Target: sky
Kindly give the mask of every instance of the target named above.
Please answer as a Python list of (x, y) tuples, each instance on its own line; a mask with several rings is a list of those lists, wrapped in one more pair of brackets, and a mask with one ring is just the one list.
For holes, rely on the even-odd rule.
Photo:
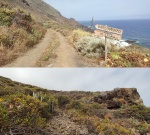
[(30, 84), (51, 90), (63, 90), (68, 91), (72, 90), (93, 91), (101, 91), (112, 90), (115, 88), (137, 88), (138, 91), (140, 95), (143, 100), (145, 105), (150, 107), (150, 69), (146, 68), (134, 68), (130, 69), (128, 68), (124, 69), (126, 68), (119, 69), (121, 68), (103, 68), (99, 69), (97, 68), (81, 68), (75, 69), (77, 68), (71, 68), (65, 69), (67, 68), (50, 68), (19, 68), (1, 68), (0, 71), (0, 76), (4, 76), (5, 77), (10, 78), (15, 81), (18, 81), (23, 83)]
[(150, 19), (150, 7), (149, 9), (150, 4), (150, 0), (43, 0), (52, 6), (56, 9), (64, 16), (68, 18), (73, 18), (77, 20), (78, 21), (82, 21), (91, 20), (91, 19), (93, 16), (95, 20), (111, 20), (138, 19)]

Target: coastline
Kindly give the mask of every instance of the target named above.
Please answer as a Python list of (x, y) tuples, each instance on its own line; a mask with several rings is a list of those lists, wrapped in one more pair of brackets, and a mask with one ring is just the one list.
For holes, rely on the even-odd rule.
[[(127, 20), (96, 20), (94, 21), (94, 25), (99, 24), (106, 25), (116, 28), (122, 29), (124, 30), (122, 40), (124, 40), (124, 41), (129, 43), (130, 44), (136, 44), (140, 46), (143, 46), (147, 48), (150, 48), (150, 40), (149, 42), (150, 35), (149, 30), (150, 32), (150, 19), (129, 19)], [(86, 27), (90, 26), (90, 21), (77, 21), (81, 24)], [(95, 27), (93, 27), (93, 30), (95, 30)]]

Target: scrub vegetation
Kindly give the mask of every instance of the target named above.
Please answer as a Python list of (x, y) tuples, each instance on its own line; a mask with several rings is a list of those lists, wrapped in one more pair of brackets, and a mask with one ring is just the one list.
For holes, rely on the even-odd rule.
[(26, 51), (30, 48), (32, 47), (40, 41), (44, 35), (46, 31), (46, 30), (42, 25), (42, 24), (36, 22), (31, 15), (31, 14), (25, 12), (23, 9), (19, 8), (11, 8), (8, 4), (4, 3), (1, 2), (0, 5), (0, 66), (6, 64), (14, 59), (19, 55)]
[[(94, 92), (72, 91), (68, 92), (62, 91), (57, 91), (44, 89), (34, 86), (15, 82), (7, 78), (0, 77), (0, 131), (1, 134), (31, 134), (35, 135), (40, 134), (52, 134), (61, 135), (68, 134), (72, 135), (76, 133), (84, 135), (88, 134), (91, 135), (96, 135), (101, 134), (106, 135), (110, 134), (113, 135), (135, 135), (133, 134), (141, 135), (145, 135), (149, 133), (150, 129), (150, 108), (144, 106), (141, 101), (136, 89), (132, 89), (122, 88), (108, 92)], [(116, 96), (116, 93), (120, 93), (120, 95)], [(66, 125), (63, 129), (64, 124), (70, 124)], [(135, 94), (134, 99), (132, 94)], [(68, 125), (71, 128), (67, 128)], [(113, 100), (109, 99), (113, 98)], [(103, 97), (106, 96), (106, 98)], [(128, 98), (125, 97), (128, 96)]]
[[(141, 47), (137, 45), (132, 45), (124, 47), (119, 47), (118, 45), (114, 45), (111, 43), (109, 43), (108, 46), (108, 54), (107, 63), (104, 65), (107, 67), (150, 67), (150, 50), (149, 48)], [(89, 58), (93, 58), (97, 59), (97, 65), (102, 62), (104, 61), (105, 53), (105, 49), (104, 38), (100, 38), (96, 37), (90, 32), (88, 32), (84, 30), (79, 29), (77, 30), (73, 30), (68, 37), (68, 39), (70, 43), (80, 54)]]

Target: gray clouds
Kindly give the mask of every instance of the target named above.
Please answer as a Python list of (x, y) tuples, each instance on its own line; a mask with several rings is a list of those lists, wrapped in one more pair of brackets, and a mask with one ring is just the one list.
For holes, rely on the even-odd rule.
[(61, 12), (64, 16), (69, 18), (72, 17), (78, 20), (82, 21), (89, 20), (94, 16), (95, 20), (112, 20), (131, 19), (150, 19), (150, 7), (149, 9), (150, 1), (148, 0), (112, 0), (114, 1), (108, 0), (85, 0), (43, 0), (48, 3), (55, 8)]
[(150, 106), (150, 102), (149, 98), (150, 92), (150, 69), (143, 68), (127, 69), (121, 68), (123, 69), (115, 68), (117, 69), (109, 68), (110, 69), (104, 68), (99, 69), (95, 68), (88, 68), (76, 69), (56, 68), (52, 69), (44, 68), (45, 69), (37, 68), (3, 68), (5, 69), (0, 69), (0, 76), (2, 76), (10, 78), (13, 80), (21, 82), (38, 86), (52, 90), (74, 90), (95, 91), (100, 91), (111, 90), (117, 87), (133, 88), (133, 87), (137, 88), (141, 96), (144, 101), (145, 105)]

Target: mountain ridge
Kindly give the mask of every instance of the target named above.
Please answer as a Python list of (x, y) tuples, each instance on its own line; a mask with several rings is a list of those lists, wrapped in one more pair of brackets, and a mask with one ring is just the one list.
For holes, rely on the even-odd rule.
[(53, 20), (60, 23), (66, 23), (70, 25), (81, 26), (78, 22), (73, 19), (69, 19), (62, 16), (60, 12), (54, 8), (53, 7), (42, 0), (2, 0), (0, 1), (8, 3), (12, 6), (10, 7), (14, 7), (18, 6), (25, 10), (25, 11), (30, 13), (35, 17), (36, 21), (42, 22), (45, 21), (49, 20)]

